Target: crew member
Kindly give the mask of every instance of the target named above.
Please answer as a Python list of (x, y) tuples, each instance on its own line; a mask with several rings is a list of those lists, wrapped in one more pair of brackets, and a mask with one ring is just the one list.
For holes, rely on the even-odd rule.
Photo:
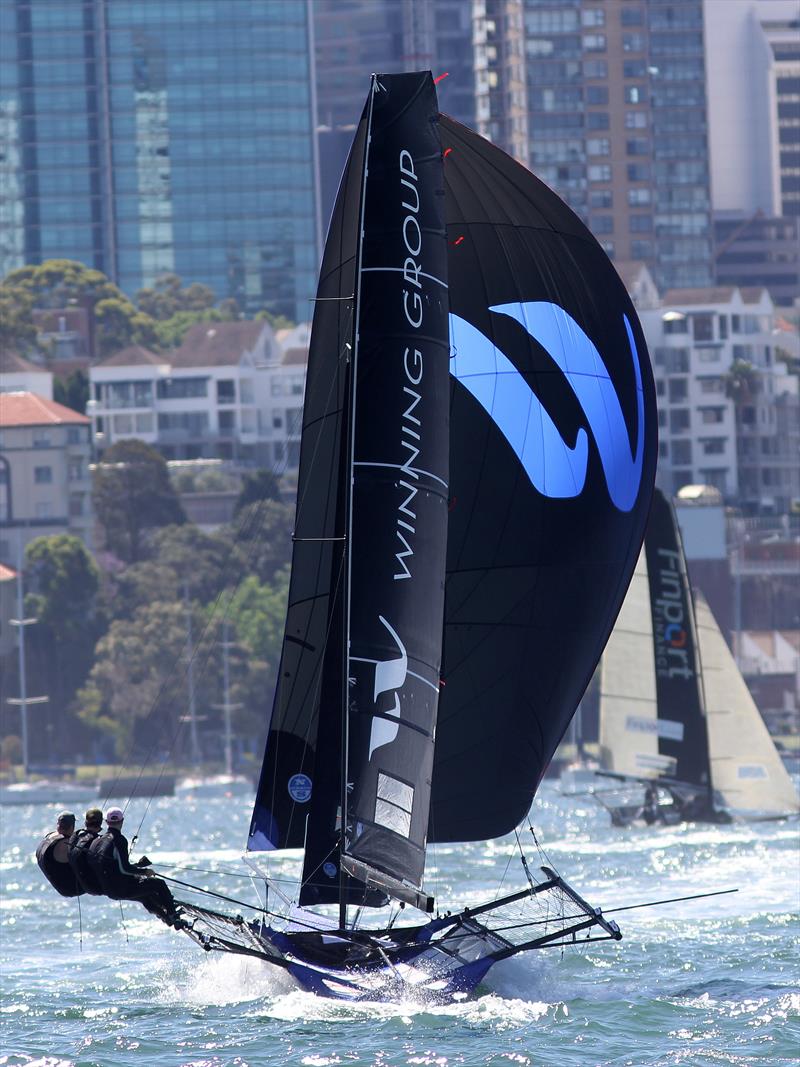
[(36, 850), (37, 863), (47, 879), (60, 895), (67, 897), (80, 896), (83, 892), (69, 863), (68, 854), (68, 840), (75, 830), (75, 816), (72, 812), (64, 811), (58, 816), (56, 829), (45, 835)]
[(79, 886), (87, 893), (93, 895), (102, 895), (103, 891), (99, 880), (89, 864), (88, 851), (92, 843), (101, 834), (103, 814), (99, 808), (89, 808), (85, 814), (85, 826), (73, 833), (69, 839), (68, 848), (68, 860)]
[(170, 925), (179, 925), (181, 920), (173, 897), (165, 882), (146, 869), (151, 863), (144, 855), (135, 865), (130, 863), (128, 842), (122, 832), (124, 814), (120, 808), (111, 808), (106, 813), (107, 832), (94, 840), (89, 847), (88, 856), (91, 869), (96, 875), (104, 894), (115, 900), (133, 900), (141, 902), (147, 910)]

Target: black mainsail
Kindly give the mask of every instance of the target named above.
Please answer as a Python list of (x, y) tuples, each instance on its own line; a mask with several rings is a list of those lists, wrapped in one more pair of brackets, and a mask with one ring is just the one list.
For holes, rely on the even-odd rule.
[[(647, 565), (653, 640), (657, 714), (656, 729), (659, 755), (669, 761), (669, 774), (680, 781), (703, 787), (708, 793), (708, 807), (712, 807), (709, 751), (701, 673), (698, 658), (698, 645), (691, 588), (679, 529), (673, 506), (661, 491), (656, 490), (653, 498), (644, 547)], [(635, 731), (637, 724), (636, 717), (629, 717), (631, 726)]]
[(440, 123), (444, 148), (452, 335), (451, 464), (443, 686), (436, 746), (430, 840), (480, 840), (509, 832), (525, 816), (546, 767), (571, 718), (609, 635), (632, 573), (644, 533), (656, 461), (655, 393), (643, 334), (627, 293), (601, 247), (568, 207), (528, 171), (482, 137), (442, 115)]
[(249, 841), (250, 849), (307, 846), (300, 903), (350, 902), (383, 903), (382, 889), (419, 904), (423, 872), (440, 671), (448, 492), (448, 318), (442, 165), (435, 92), (430, 74), (383, 77), (374, 81), (339, 192), (323, 262), (312, 332), (298, 490), (298, 509), (287, 622), (279, 681)]

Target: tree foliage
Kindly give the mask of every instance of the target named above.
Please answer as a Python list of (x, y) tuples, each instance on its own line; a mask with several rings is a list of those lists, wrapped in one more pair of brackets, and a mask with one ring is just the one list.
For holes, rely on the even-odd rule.
[(294, 526), (294, 509), (288, 505), (271, 500), (263, 500), (244, 507), (237, 517), (237, 527), (234, 534), (237, 553), (241, 561), (242, 570), (246, 573), (255, 575), (261, 583), (270, 584), (275, 580), (276, 573), (291, 562), (292, 538)]
[(30, 657), (30, 672), (40, 680), (42, 691), (50, 697), (49, 715), (57, 720), (65, 716), (77, 689), (84, 681), (92, 663), (95, 643), (104, 627), (104, 620), (99, 610), (100, 572), (80, 538), (66, 534), (35, 538), (26, 548), (26, 573), (28, 589), (25, 612), (38, 620), (26, 636)]
[(53, 385), (54, 400), (84, 415), (89, 397), (89, 382), (87, 374), (83, 370), (78, 369), (68, 376), (66, 380), (55, 377)]
[(242, 483), (242, 487), (234, 509), (234, 515), (238, 516), (241, 511), (249, 505), (257, 502), (270, 500), (277, 502), (281, 502), (280, 483), (279, 478), (271, 470), (260, 468), (254, 472), (245, 474)]
[(159, 453), (137, 438), (117, 442), (104, 453), (102, 462), (94, 468), (93, 501), (96, 515), (104, 530), (106, 545), (119, 559), (129, 563), (138, 562), (147, 556), (147, 532), (158, 527), (185, 523), (185, 516), (178, 497), (170, 481), (165, 461)]

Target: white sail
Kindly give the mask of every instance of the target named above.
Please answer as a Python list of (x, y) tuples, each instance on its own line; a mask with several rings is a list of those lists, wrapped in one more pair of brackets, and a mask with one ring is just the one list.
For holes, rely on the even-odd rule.
[(638, 777), (654, 777), (669, 772), (673, 761), (659, 755), (654, 652), (648, 576), (645, 553), (642, 549), (630, 585), (615, 625), (602, 656), (600, 676), (600, 720), (599, 735), (602, 765), (608, 771)]
[(715, 791), (720, 794), (726, 807), (739, 811), (781, 814), (800, 811), (800, 800), (752, 697), (705, 599), (699, 592), (694, 598), (700, 658), (705, 696), (712, 780)]

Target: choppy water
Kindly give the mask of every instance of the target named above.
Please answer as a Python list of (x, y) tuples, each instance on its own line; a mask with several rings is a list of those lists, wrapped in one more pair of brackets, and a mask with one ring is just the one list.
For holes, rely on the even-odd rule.
[[(125, 905), (123, 926), (118, 905), (94, 897), (83, 904), (81, 933), (77, 904), (57, 897), (44, 881), (31, 855), (39, 837), (52, 824), (57, 808), (2, 809), (0, 928), (0, 1065), (52, 1067), (229, 1067), (367, 1065), (374, 1067), (482, 1067), (604, 1065), (715, 1067), (719, 1065), (796, 1065), (800, 1048), (799, 860), (797, 823), (618, 831), (589, 801), (566, 800), (547, 784), (532, 814), (548, 858), (591, 903), (608, 907), (738, 885), (735, 895), (619, 914), (624, 941), (586, 946), (574, 954), (531, 954), (496, 966), (475, 997), (456, 1005), (348, 1005), (316, 998), (257, 961), (204, 955), (187, 939), (153, 920), (136, 904)], [(156, 861), (211, 870), (243, 870), (238, 861), (250, 810), (247, 800), (190, 802), (169, 798), (153, 803), (137, 848)], [(522, 885), (522, 872), (511, 839), (487, 844), (433, 849), (429, 885), (442, 903), (490, 897), (505, 874), (504, 889)], [(234, 896), (254, 899), (248, 881), (173, 870), (174, 876), (217, 886)], [(130, 835), (145, 806), (134, 801), (125, 827)]]

